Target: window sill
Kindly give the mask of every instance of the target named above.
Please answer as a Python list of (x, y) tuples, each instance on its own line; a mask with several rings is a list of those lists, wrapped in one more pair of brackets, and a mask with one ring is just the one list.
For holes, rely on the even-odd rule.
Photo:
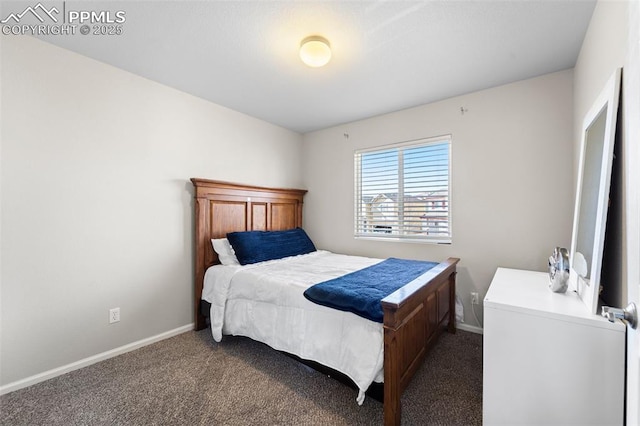
[(452, 245), (452, 239), (437, 239), (430, 240), (413, 238), (391, 237), (380, 237), (368, 236), (356, 235), (353, 239), (360, 240), (364, 240), (379, 241), (401, 243), (423, 244), (442, 245)]

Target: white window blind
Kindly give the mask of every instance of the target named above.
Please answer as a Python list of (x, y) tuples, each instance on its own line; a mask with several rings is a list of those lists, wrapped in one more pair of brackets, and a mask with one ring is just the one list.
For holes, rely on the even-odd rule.
[(355, 174), (355, 237), (360, 238), (388, 239), (442, 243), (451, 243), (450, 188), (450, 152), (451, 140), (450, 135), (365, 150), (356, 151), (354, 156)]

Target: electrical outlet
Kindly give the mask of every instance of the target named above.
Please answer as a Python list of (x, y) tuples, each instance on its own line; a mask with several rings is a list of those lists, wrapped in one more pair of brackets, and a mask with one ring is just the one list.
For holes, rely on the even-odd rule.
[(471, 292), (471, 302), (473, 305), (477, 305), (479, 302), (479, 296), (477, 292)]
[(109, 310), (109, 323), (115, 323), (120, 321), (120, 308), (118, 307)]

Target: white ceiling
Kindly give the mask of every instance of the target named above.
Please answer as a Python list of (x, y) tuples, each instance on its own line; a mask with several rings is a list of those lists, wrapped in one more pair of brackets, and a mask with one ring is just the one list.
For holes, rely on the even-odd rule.
[[(302, 133), (435, 101), (568, 68), (574, 67), (596, 0), (429, 0), (425, 1), (223, 1), (64, 2), (66, 10), (123, 10), (127, 13), (121, 36), (82, 35), (41, 37), (52, 43), (213, 102), (298, 132)], [(302, 64), (298, 57), (299, 42), (314, 33), (326, 37), (332, 45), (333, 59), (325, 68), (313, 69)]]

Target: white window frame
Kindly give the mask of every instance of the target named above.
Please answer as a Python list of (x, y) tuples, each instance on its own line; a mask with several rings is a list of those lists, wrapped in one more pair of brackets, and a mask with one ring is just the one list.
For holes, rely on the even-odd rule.
[[(360, 239), (403, 242), (445, 244), (451, 244), (452, 239), (451, 172), (451, 135), (444, 135), (435, 137), (426, 138), (371, 148), (356, 150), (354, 154), (354, 238)], [(404, 191), (404, 152), (410, 149), (433, 145), (442, 145), (446, 143), (447, 147), (448, 162), (446, 172), (446, 200), (447, 204), (446, 215), (447, 232), (437, 235), (427, 235), (414, 232), (408, 232), (406, 223), (404, 219), (404, 202), (405, 198)], [(366, 204), (363, 200), (362, 169), (362, 156), (380, 152), (398, 150), (397, 169), (397, 187), (396, 200), (398, 208), (397, 221), (391, 225), (397, 227), (395, 232), (388, 231), (380, 224), (375, 225), (367, 224)], [(439, 201), (434, 204), (435, 208), (444, 207), (444, 203)], [(441, 218), (434, 218), (428, 222), (442, 222)], [(425, 210), (427, 204), (425, 199)], [(440, 189), (441, 194), (444, 189)]]

